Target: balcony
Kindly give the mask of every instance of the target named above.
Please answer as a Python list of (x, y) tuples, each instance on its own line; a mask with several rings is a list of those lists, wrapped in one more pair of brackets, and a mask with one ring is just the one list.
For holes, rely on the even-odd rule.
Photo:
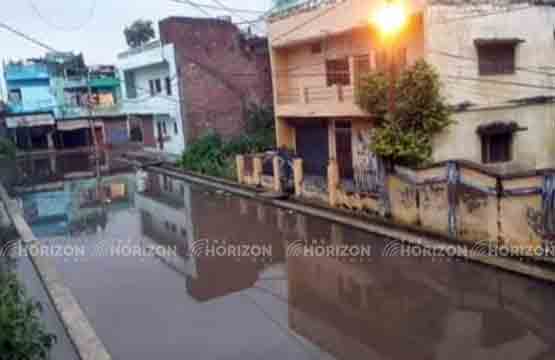
[(355, 90), (353, 86), (345, 86), (335, 85), (330, 87), (324, 86), (294, 87), (278, 90), (276, 97), (277, 109), (277, 115), (284, 117), (355, 117), (369, 116), (360, 109), (356, 103), (355, 96)]

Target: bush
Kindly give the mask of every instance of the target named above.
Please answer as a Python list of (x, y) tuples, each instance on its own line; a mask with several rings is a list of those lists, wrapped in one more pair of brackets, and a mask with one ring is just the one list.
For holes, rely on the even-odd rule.
[(395, 108), (393, 112), (388, 110), (389, 93), (388, 95), (389, 83), (384, 74), (379, 73), (370, 75), (361, 81), (357, 93), (357, 102), (366, 111), (374, 115), (376, 119), (376, 128), (372, 130), (372, 137), (371, 150), (376, 154), (397, 163), (405, 165), (416, 165), (429, 161), (432, 154), (432, 137), (453, 123), (451, 119), (451, 112), (440, 93), (440, 84), (439, 77), (435, 70), (424, 61), (418, 61), (416, 64), (402, 72), (395, 84)]
[(182, 156), (179, 165), (186, 169), (208, 175), (229, 178), (234, 178), (236, 173), (235, 166), (235, 156), (241, 154), (261, 152), (275, 147), (274, 115), (272, 107), (252, 105), (248, 109), (246, 122), (247, 133), (232, 139), (228, 141), (224, 141), (219, 135), (214, 133), (206, 135), (189, 145), (188, 149)]
[(16, 146), (10, 141), (6, 139), (0, 139), (0, 157), (5, 156), (11, 158), (15, 158), (16, 154)]
[(51, 348), (55, 342), (55, 336), (48, 334), (43, 326), (40, 317), (41, 308), (39, 303), (35, 303), (28, 299), (22, 287), (13, 273), (9, 272), (0, 272), (0, 352), (2, 360), (18, 360), (22, 359), (37, 360), (47, 359)]

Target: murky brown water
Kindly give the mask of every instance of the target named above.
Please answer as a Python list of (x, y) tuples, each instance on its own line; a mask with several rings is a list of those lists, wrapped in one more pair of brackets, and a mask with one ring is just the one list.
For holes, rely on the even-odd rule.
[[(45, 243), (82, 245), (85, 254), (57, 257), (59, 268), (95, 328), (115, 359), (145, 360), (158, 359), (437, 359), (555, 359), (555, 286), (460, 260), (438, 257), (411, 257), (391, 256), (391, 246), (386, 240), (326, 221), (266, 206), (256, 202), (211, 191), (150, 172), (144, 184), (135, 190), (136, 178), (108, 177), (103, 179), (101, 203), (90, 200), (90, 184), (67, 186), (71, 200), (69, 215), (64, 222), (57, 218), (56, 231), (44, 231), (49, 219), (36, 222), (46, 234)], [(307, 244), (311, 252), (299, 246), (299, 240)], [(171, 246), (166, 253), (158, 246)], [(338, 247), (344, 251), (327, 254)]]

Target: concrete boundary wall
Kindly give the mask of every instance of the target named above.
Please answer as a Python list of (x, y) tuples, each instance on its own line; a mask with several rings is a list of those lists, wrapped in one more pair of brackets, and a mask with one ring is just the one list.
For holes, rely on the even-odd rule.
[[(304, 178), (301, 158), (294, 161), (295, 196), (300, 199), (317, 200), (331, 206), (389, 218), (400, 224), (415, 226), (427, 231), (471, 244), (492, 248), (508, 250), (515, 255), (526, 256), (536, 256), (540, 254), (554, 258), (554, 253), (545, 254), (553, 249), (555, 237), (555, 170), (542, 170), (511, 175), (501, 175), (479, 165), (466, 161), (449, 161), (418, 169), (398, 167), (389, 170), (380, 180), (379, 190), (374, 193), (362, 193), (345, 189), (340, 180), (337, 167), (332, 160), (327, 170), (328, 177), (319, 180), (328, 186), (307, 186), (316, 181)], [(242, 184), (259, 186), (259, 183), (242, 180)]]
[(46, 256), (41, 256), (39, 251), (40, 243), (33, 234), (31, 229), (24, 218), (22, 212), (14, 200), (11, 199), (2, 184), (0, 184), (0, 200), (6, 206), (10, 218), (24, 245), (29, 249), (35, 248), (38, 251), (31, 251), (30, 254), (40, 254), (37, 256), (29, 255), (30, 259), (33, 264), (53, 303), (79, 356), (83, 360), (110, 360), (111, 356), (98, 336), (86, 317), (78, 302), (69, 289), (64, 284), (61, 276), (56, 269), (56, 265), (52, 259)]

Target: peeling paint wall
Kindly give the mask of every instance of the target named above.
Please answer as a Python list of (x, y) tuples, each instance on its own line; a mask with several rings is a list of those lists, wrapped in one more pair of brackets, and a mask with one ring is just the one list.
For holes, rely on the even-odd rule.
[(404, 224), (413, 225), (420, 225), (419, 208), (419, 193), (416, 185), (404, 180), (401, 177), (393, 175), (388, 178), (388, 190), (390, 198), (392, 217), (397, 221)]

